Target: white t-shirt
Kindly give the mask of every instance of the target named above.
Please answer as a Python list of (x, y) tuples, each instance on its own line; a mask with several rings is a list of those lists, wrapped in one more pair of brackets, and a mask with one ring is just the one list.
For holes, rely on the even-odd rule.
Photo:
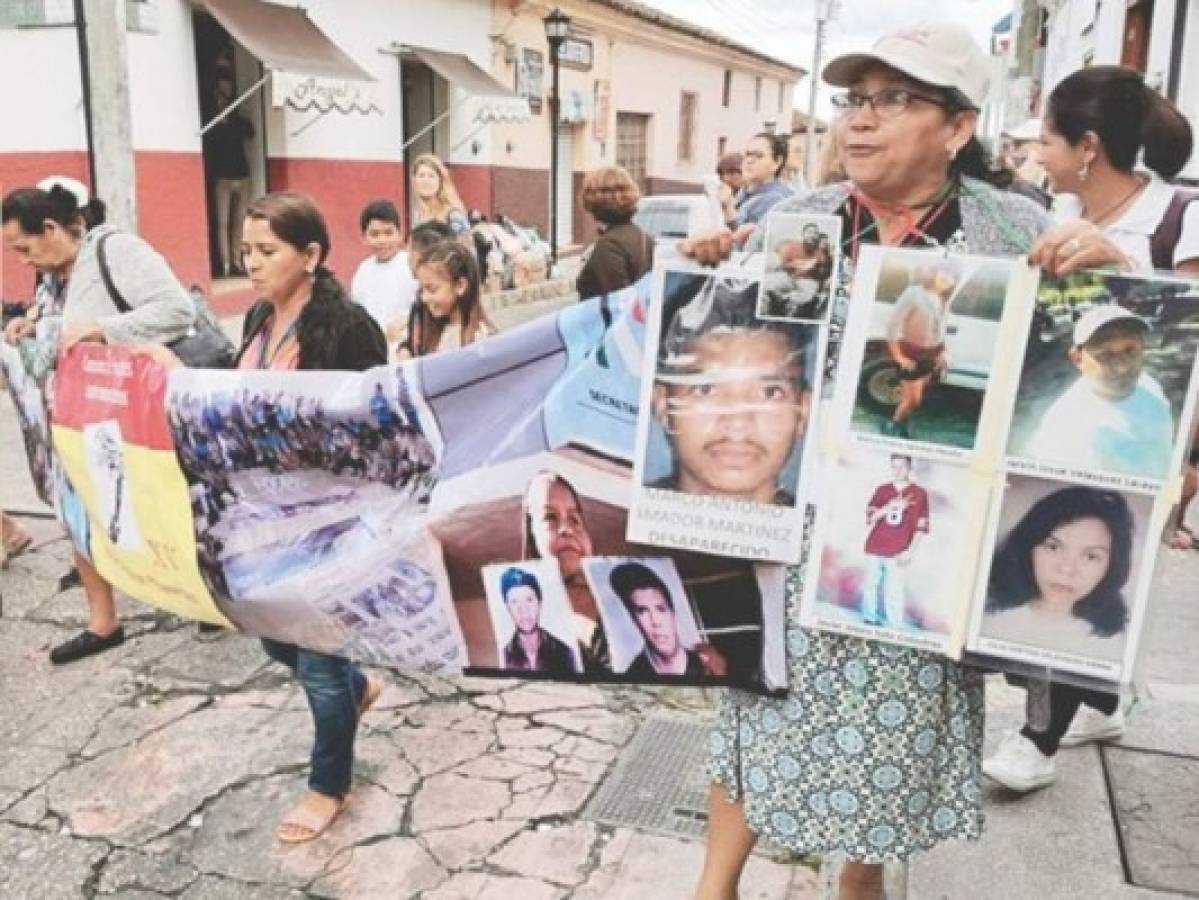
[(411, 273), (406, 251), (400, 251), (388, 261), (381, 263), (372, 255), (362, 262), (355, 273), (351, 287), (351, 299), (365, 308), (387, 334), (406, 324), (408, 315), (418, 290), (418, 283)]
[[(1134, 260), (1139, 271), (1152, 271), (1150, 242), (1153, 234), (1160, 224), (1175, 193), (1176, 188), (1156, 177), (1151, 177), (1147, 185), (1130, 207), (1115, 221), (1103, 228), (1104, 233), (1120, 250)], [(1180, 237), (1174, 251), (1174, 267), (1192, 259), (1199, 259), (1199, 202), (1192, 202), (1185, 209)], [(1059, 223), (1079, 219), (1082, 215), (1082, 203), (1076, 195), (1063, 193), (1054, 198), (1053, 217)]]
[(1174, 428), (1170, 406), (1159, 384), (1152, 376), (1143, 372), (1129, 397), (1114, 401), (1098, 395), (1086, 377), (1079, 377), (1045, 412), (1035, 433), (1024, 450), (1024, 455), (1042, 461), (1073, 465), (1087, 469), (1162, 479), (1169, 474)]

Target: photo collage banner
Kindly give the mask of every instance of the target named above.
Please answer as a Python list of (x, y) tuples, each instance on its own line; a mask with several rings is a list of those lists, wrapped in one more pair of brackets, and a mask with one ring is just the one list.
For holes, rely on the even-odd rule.
[(1111, 684), (1130, 679), (1146, 617), (1156, 550), (1176, 492), (1196, 401), (1195, 332), (1188, 328), (1199, 285), (1167, 276), (1083, 273), (1061, 282), (1042, 280), (1022, 262), (929, 250), (862, 247), (851, 284), (835, 216), (769, 216), (764, 251), (711, 270), (666, 257), (639, 286), (564, 309), (457, 351), (355, 373), (164, 370), (135, 351), (84, 345), (60, 358), (53, 423), (55, 454), (67, 476), (58, 504), (77, 544), (118, 588), (147, 603), (256, 634), (403, 670), (588, 681), (733, 685), (765, 693), (785, 690), (785, 566), (801, 564), (803, 626), (904, 645), (1001, 668), (1031, 666)]

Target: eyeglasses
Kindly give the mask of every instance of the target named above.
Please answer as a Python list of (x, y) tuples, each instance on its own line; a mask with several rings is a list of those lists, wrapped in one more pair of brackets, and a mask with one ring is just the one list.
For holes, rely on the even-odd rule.
[(947, 108), (945, 101), (901, 88), (884, 88), (872, 94), (863, 94), (852, 91), (840, 92), (831, 96), (830, 100), (834, 108), (843, 111), (856, 111), (868, 104), (880, 118), (889, 119), (897, 117), (907, 110), (913, 101), (920, 101)]

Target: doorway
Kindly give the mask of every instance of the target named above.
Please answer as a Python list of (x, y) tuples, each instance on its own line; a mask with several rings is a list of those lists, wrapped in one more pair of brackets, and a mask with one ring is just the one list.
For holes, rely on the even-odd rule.
[(1125, 21), (1121, 65), (1133, 69), (1142, 75), (1146, 73), (1147, 67), (1150, 31), (1153, 17), (1154, 0), (1138, 0), (1127, 7)]
[(417, 59), (401, 58), (400, 74), (401, 84), (403, 131), (404, 196), (409, 198), (409, 223), (414, 206), (414, 201), (410, 183), (412, 162), (422, 154), (432, 154), (446, 162), (449, 145), (449, 86), (446, 79), (437, 74), (425, 63)]
[[(261, 90), (241, 103), (221, 124), (206, 132), (202, 145), (209, 240), (210, 272), (217, 280), (240, 274), (239, 227), (246, 203), (268, 191), (265, 96)], [(223, 108), (255, 84), (265, 74), (260, 61), (234, 40), (213, 16), (198, 10), (193, 13), (193, 30), (197, 71), (198, 106), (202, 126), (211, 122)], [(221, 223), (229, 224), (227, 248), (221, 236)]]

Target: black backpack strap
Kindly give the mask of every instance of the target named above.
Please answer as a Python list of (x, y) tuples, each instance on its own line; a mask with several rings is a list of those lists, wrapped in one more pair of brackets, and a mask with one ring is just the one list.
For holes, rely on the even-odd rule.
[(1172, 270), (1174, 266), (1174, 254), (1182, 233), (1183, 219), (1187, 208), (1191, 202), (1199, 198), (1199, 194), (1182, 190), (1176, 190), (1161, 220), (1150, 238), (1151, 263), (1156, 270)]
[(123, 314), (130, 312), (132, 308), (128, 303), (115, 285), (105, 252), (105, 245), (108, 240), (115, 232), (109, 231), (100, 236), (97, 243), (96, 254), (102, 280), (111, 299), (119, 312)]

